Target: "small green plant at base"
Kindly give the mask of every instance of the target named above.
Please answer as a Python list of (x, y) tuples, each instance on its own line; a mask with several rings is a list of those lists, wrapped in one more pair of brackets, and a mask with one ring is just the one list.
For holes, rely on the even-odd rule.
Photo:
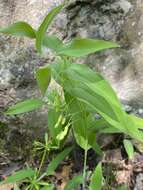
[(7, 177), (4, 181), (0, 183), (0, 185), (13, 184), (18, 183), (22, 183), (26, 184), (26, 190), (41, 190), (42, 187), (46, 188), (47, 186), (47, 190), (53, 190), (54, 188), (54, 186), (44, 181), (43, 178), (53, 174), (56, 169), (62, 160), (71, 152), (72, 148), (73, 147), (67, 148), (57, 155), (50, 163), (45, 171), (46, 172), (43, 172), (41, 176), (40, 172), (41, 171), (36, 169), (34, 170), (30, 168), (25, 169), (17, 172), (11, 176)]
[(90, 190), (99, 189), (97, 190), (102, 190), (103, 176), (102, 171), (102, 167), (100, 163), (99, 163), (96, 168), (94, 172), (93, 173), (90, 184), (89, 189)]
[[(96, 139), (98, 133), (122, 133), (143, 142), (143, 133), (139, 130), (143, 128), (143, 120), (133, 115), (129, 115), (124, 111), (120, 102), (116, 94), (108, 82), (98, 73), (93, 71), (88, 67), (86, 65), (76, 64), (72, 62), (72, 57), (79, 57), (84, 56), (103, 50), (120, 47), (118, 44), (102, 40), (76, 38), (68, 42), (64, 43), (55, 36), (50, 36), (46, 34), (47, 29), (54, 18), (64, 7), (64, 3), (51, 11), (45, 18), (39, 27), (37, 31), (31, 27), (28, 23), (20, 22), (15, 23), (5, 28), (0, 29), (1, 33), (7, 34), (15, 36), (28, 37), (34, 39), (35, 41), (37, 51), (41, 54), (43, 52), (43, 48), (50, 48), (57, 56), (56, 64), (53, 64), (41, 67), (35, 72), (37, 83), (41, 93), (41, 97), (37, 98), (34, 98), (18, 103), (7, 110), (6, 115), (12, 115), (21, 114), (46, 106), (48, 107), (48, 128), (49, 134), (45, 136), (45, 145), (39, 142), (35, 142), (36, 148), (43, 151), (43, 156), (38, 170), (30, 182), (27, 188), (33, 188), (32, 184), (36, 185), (34, 187), (38, 189), (40, 184), (41, 186), (45, 182), (39, 182), (44, 176), (52, 174), (55, 168), (54, 164), (50, 164), (47, 171), (40, 178), (41, 169), (45, 159), (46, 155), (53, 147), (58, 148), (62, 145), (71, 130), (76, 141), (79, 146), (84, 149), (85, 153), (82, 181), (79, 175), (76, 182), (77, 185), (81, 180), (85, 189), (86, 186), (86, 171), (87, 153), (90, 148), (94, 149), (98, 154), (102, 154), (102, 151)], [(91, 190), (94, 188), (102, 189), (102, 171), (100, 163), (93, 174), (91, 183), (89, 189)], [(48, 87), (52, 79), (62, 88), (62, 95), (57, 91), (50, 92)], [(125, 148), (130, 158), (132, 157), (132, 151), (133, 153), (130, 142), (124, 141)], [(77, 179), (73, 178), (73, 181), (69, 182), (69, 186), (66, 186), (67, 189), (73, 188), (73, 182)], [(101, 118), (95, 119), (94, 114), (99, 114)], [(57, 158), (56, 162), (57, 162), (56, 166), (60, 163), (61, 159)], [(95, 183), (95, 178), (97, 179), (97, 183)], [(51, 138), (49, 142), (48, 136)]]
[(118, 187), (117, 190), (129, 190), (124, 186), (120, 186), (122, 187)]
[(134, 148), (130, 140), (125, 139), (123, 142), (125, 149), (127, 153), (129, 159), (133, 159), (134, 155)]

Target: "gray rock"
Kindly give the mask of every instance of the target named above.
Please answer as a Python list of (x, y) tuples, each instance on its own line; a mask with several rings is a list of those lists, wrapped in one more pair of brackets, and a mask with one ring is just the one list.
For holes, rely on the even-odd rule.
[(129, 105), (124, 105), (124, 108), (127, 113), (131, 113), (133, 110), (131, 106)]
[(141, 173), (137, 175), (135, 185), (134, 190), (142, 190), (143, 186), (143, 174)]

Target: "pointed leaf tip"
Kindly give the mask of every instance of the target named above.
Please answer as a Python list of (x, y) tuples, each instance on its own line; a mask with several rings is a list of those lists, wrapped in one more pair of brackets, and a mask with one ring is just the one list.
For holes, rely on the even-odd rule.
[(45, 18), (39, 28), (37, 32), (36, 43), (36, 47), (39, 53), (43, 52), (42, 51), (42, 47), (43, 41), (46, 31), (53, 20), (57, 14), (61, 11), (64, 6), (64, 4), (62, 4), (58, 6), (53, 9), (52, 10)]
[(42, 100), (38, 99), (28, 99), (30, 100), (26, 100), (22, 102), (20, 102), (13, 106), (8, 109), (5, 113), (5, 114), (10, 115), (15, 115), (24, 113), (32, 111), (39, 108), (43, 106), (44, 102)]
[(21, 22), (17, 22), (8, 26), (9, 27), (4, 28), (0, 28), (0, 33), (8, 34), (11, 35), (16, 36), (27, 37), (32, 38), (36, 38), (36, 34), (35, 30), (27, 23), (22, 21)]
[(63, 55), (77, 57), (85, 56), (89, 54), (94, 53), (99, 51), (104, 50), (111, 48), (115, 48), (120, 47), (120, 45), (116, 43), (102, 40), (89, 39), (85, 38), (85, 39), (80, 38), (76, 38), (74, 39), (69, 43), (64, 46), (66, 47), (61, 48), (61, 49), (58, 53), (60, 54), (58, 55)]

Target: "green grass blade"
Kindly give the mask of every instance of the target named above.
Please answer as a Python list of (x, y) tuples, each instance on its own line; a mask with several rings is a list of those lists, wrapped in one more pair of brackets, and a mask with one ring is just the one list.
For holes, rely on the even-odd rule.
[(5, 28), (0, 28), (0, 33), (1, 33), (7, 34), (15, 36), (27, 37), (32, 38), (36, 38), (36, 34), (35, 31), (28, 23), (24, 22), (17, 22)]
[(72, 190), (76, 188), (81, 184), (83, 183), (83, 176), (74, 176), (73, 179), (68, 182), (65, 187), (64, 190)]
[(36, 47), (39, 53), (41, 53), (42, 49), (43, 40), (47, 29), (55, 17), (61, 10), (63, 8), (64, 4), (63, 4), (59, 6), (58, 6), (51, 11), (45, 18), (39, 28), (37, 32), (36, 43)]
[(71, 147), (69, 148), (67, 148), (56, 156), (50, 163), (48, 166), (47, 170), (46, 171), (46, 175), (49, 176), (47, 175), (52, 175), (58, 166), (65, 157), (71, 152), (73, 148)]
[(35, 171), (29, 168), (30, 169), (24, 169), (19, 171), (8, 177), (3, 181), (0, 183), (0, 185), (3, 185), (13, 183), (11, 184), (18, 182), (20, 182), (26, 178), (28, 178), (34, 176), (35, 172)]
[(9, 108), (5, 113), (8, 115), (13, 115), (20, 114), (32, 111), (39, 108), (43, 106), (44, 102), (42, 100), (38, 99), (30, 99), (26, 100), (22, 102), (18, 103), (15, 105)]
[(91, 181), (89, 186), (89, 190), (98, 190), (96, 189), (101, 190), (102, 190), (102, 184), (103, 180), (102, 169), (101, 163), (99, 163), (96, 168), (92, 176)]

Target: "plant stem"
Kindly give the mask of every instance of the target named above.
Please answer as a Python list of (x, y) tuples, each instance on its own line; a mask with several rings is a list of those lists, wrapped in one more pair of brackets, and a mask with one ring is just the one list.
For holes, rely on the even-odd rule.
[(86, 147), (84, 151), (84, 161), (83, 174), (83, 190), (87, 189), (86, 188), (86, 169), (87, 161), (87, 157), (88, 149), (87, 148), (88, 144), (88, 140), (86, 140)]
[(38, 175), (39, 175), (44, 162), (46, 157), (47, 150), (44, 150), (44, 151), (40, 164), (38, 171)]

